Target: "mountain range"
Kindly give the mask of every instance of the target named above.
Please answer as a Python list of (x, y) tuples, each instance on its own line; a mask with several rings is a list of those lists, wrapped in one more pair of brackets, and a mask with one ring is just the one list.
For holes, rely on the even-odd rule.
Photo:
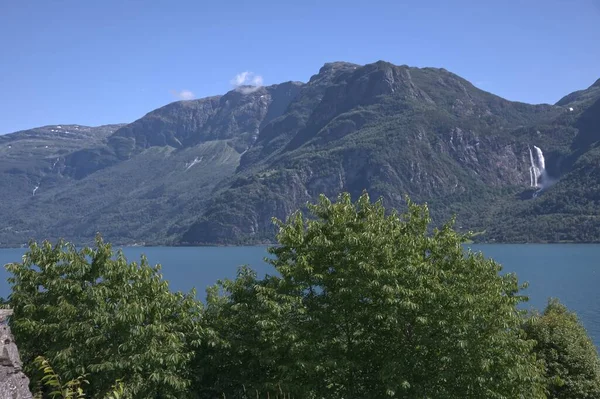
[(65, 239), (78, 244), (90, 244), (97, 232), (118, 245), (200, 245), (254, 244), (272, 241), (275, 232), (272, 217), (283, 219), (322, 193), (332, 198), (344, 190), (356, 197), (366, 189), (373, 198), (383, 198), (385, 207), (403, 210), (406, 196), (417, 202), (427, 202), (437, 225), (456, 215), (456, 228), (475, 232), (473, 240), (489, 242), (600, 242), (600, 79), (587, 89), (568, 94), (555, 104), (533, 105), (509, 101), (480, 89), (445, 69), (399, 66), (381, 61), (364, 66), (339, 61), (325, 64), (308, 82), (289, 82), (263, 87), (242, 86), (221, 96), (175, 102), (152, 111), (132, 123), (90, 127), (75, 125), (47, 126), (0, 136), (0, 246), (17, 247), (32, 239)]

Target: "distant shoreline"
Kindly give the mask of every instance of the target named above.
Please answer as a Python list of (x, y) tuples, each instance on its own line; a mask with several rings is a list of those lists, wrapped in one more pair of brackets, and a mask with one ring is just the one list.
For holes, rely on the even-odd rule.
[[(111, 243), (112, 247), (116, 249), (123, 248), (210, 248), (261, 247), (268, 247), (278, 245), (275, 243), (243, 244), (212, 244), (190, 245), (162, 245), (158, 244), (154, 245), (117, 244)], [(487, 242), (483, 241), (479, 242), (473, 242), (469, 241), (464, 243), (463, 245), (543, 245), (600, 245), (600, 242), (585, 242), (569, 241), (547, 242), (500, 242), (496, 241), (492, 242)], [(0, 245), (0, 250), (5, 250), (28, 249), (28, 245), (24, 245), (19, 247), (7, 246)], [(76, 247), (80, 248), (93, 246), (93, 242), (89, 244), (76, 244)]]

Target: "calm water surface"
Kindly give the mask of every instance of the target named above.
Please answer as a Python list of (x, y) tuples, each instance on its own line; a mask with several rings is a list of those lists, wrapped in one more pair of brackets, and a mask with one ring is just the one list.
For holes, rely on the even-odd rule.
[[(571, 309), (577, 313), (592, 337), (597, 347), (600, 347), (600, 262), (600, 245), (579, 245), (575, 244), (545, 245), (519, 245), (497, 244), (495, 245), (475, 245), (469, 246), (475, 251), (480, 251), (502, 264), (505, 272), (516, 272), (520, 281), (527, 281), (531, 286), (524, 292), (531, 298), (526, 307), (544, 308), (549, 297), (557, 297)], [(249, 265), (261, 275), (273, 272), (271, 266), (263, 262), (263, 258), (267, 256), (266, 247), (155, 247), (151, 248), (139, 247), (123, 248), (128, 260), (139, 260), (140, 255), (145, 254), (151, 264), (160, 263), (163, 267), (162, 272), (173, 290), (188, 291), (193, 288), (197, 289), (199, 298), (203, 298), (205, 288), (222, 278), (234, 278), (238, 266), (245, 264)], [(0, 265), (20, 260), (26, 249), (0, 249)], [(5, 279), (9, 276), (5, 269), (0, 268), (0, 296), (6, 297), (11, 290)]]

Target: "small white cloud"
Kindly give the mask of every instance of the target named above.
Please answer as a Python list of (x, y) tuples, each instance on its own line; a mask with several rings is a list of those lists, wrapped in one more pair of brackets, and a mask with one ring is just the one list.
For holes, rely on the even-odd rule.
[(195, 98), (195, 96), (193, 92), (189, 90), (180, 90), (182, 91), (171, 90), (172, 95), (180, 100), (190, 100)]
[(247, 79), (249, 72), (246, 71), (238, 74), (229, 82), (236, 87), (242, 85)]
[(236, 89), (244, 94), (248, 94), (258, 90), (259, 88), (263, 86), (263, 77), (248, 71), (244, 71), (236, 75), (230, 82)]

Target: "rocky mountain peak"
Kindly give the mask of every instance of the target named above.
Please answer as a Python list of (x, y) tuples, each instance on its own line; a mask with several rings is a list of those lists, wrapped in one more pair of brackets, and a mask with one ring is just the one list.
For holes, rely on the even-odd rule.
[(360, 67), (360, 65), (352, 63), (340, 61), (336, 61), (334, 62), (330, 62), (326, 63), (320, 68), (319, 73), (320, 74), (324, 74), (342, 70), (353, 69), (357, 69), (355, 68)]
[(328, 85), (332, 83), (336, 78), (342, 74), (351, 72), (360, 67), (360, 65), (344, 62), (332, 62), (330, 63), (326, 63), (320, 68), (319, 73), (311, 77), (308, 83), (312, 85)]
[[(290, 82), (261, 87), (243, 86), (219, 96), (168, 104), (127, 125), (102, 128), (87, 128), (77, 125), (49, 126), (0, 137), (0, 214), (5, 226), (0, 232), (0, 245), (20, 245), (32, 238), (65, 239), (79, 243), (92, 240), (98, 230), (114, 243), (223, 243), (260, 242), (273, 238), (272, 215), (281, 219), (322, 193), (334, 198), (341, 189), (356, 194), (368, 189), (373, 198), (384, 197), (390, 207), (403, 207), (405, 193), (417, 201), (431, 201), (434, 220), (443, 220), (456, 212), (463, 227), (490, 231), (491, 240), (555, 239), (551, 230), (518, 225), (511, 235), (489, 223), (510, 209), (526, 209), (536, 187), (532, 182), (532, 162), (528, 150), (536, 146), (543, 152), (548, 173), (559, 181), (530, 206), (549, 198), (568, 205), (572, 198), (588, 198), (596, 184), (588, 170), (596, 163), (600, 104), (600, 79), (588, 88), (566, 96), (557, 106), (514, 103), (479, 89), (461, 77), (441, 68), (418, 68), (378, 61), (365, 65), (342, 62), (325, 63), (308, 83)], [(595, 226), (589, 236), (564, 231), (569, 240), (600, 240), (600, 231)], [(590, 217), (600, 213), (595, 205), (589, 205)], [(575, 229), (579, 222), (574, 216), (567, 227)], [(577, 214), (592, 201), (577, 207)], [(551, 217), (562, 220), (564, 212)], [(580, 185), (581, 178), (591, 180)]]

